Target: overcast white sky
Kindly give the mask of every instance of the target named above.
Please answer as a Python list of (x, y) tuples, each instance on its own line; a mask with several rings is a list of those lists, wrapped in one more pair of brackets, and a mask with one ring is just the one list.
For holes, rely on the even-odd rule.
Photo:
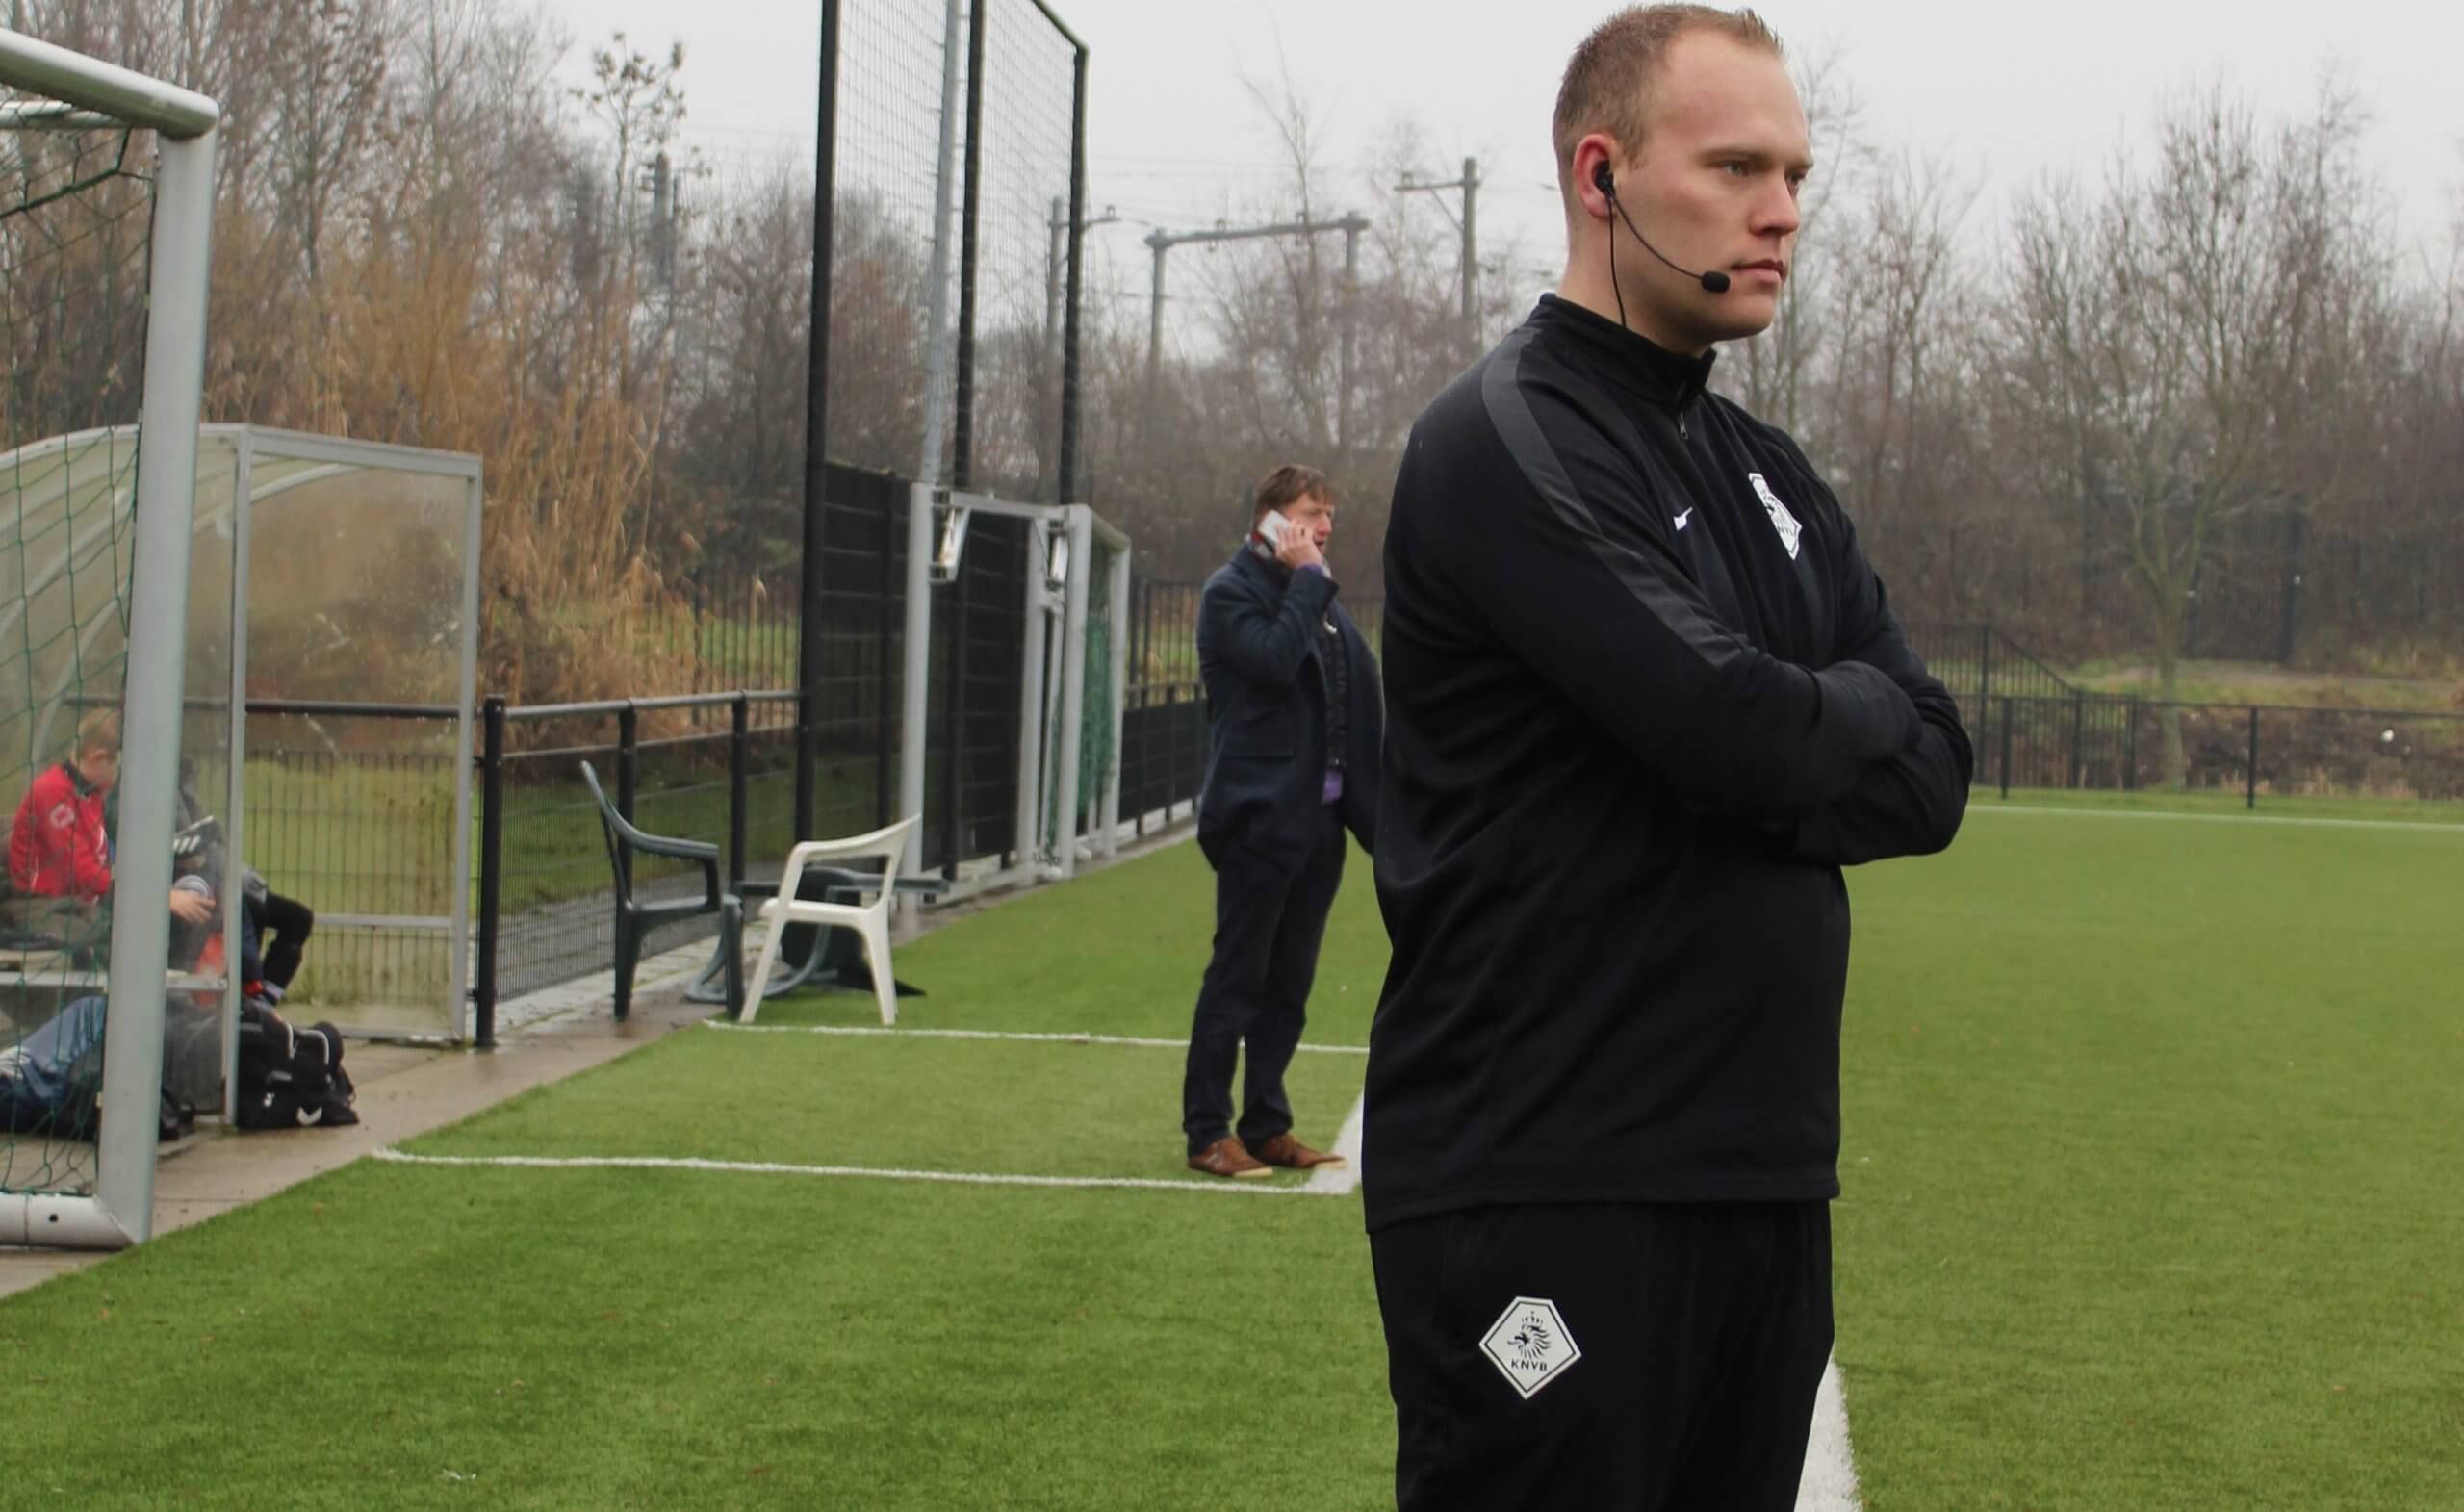
[[(1290, 212), (1276, 142), (1244, 78), (1273, 82), (1286, 70), (1319, 119), (1325, 164), (1346, 186), (1398, 118), (1417, 120), (1449, 176), (1467, 154), (1483, 164), (1482, 231), (1518, 234), (1526, 253), (1517, 282), (1545, 288), (1560, 246), (1547, 125), (1558, 74), (1573, 44), (1615, 6), (1594, 0), (1051, 0), (1091, 49), (1091, 209), (1116, 204), (1125, 221), (1093, 233), (1112, 284), (1142, 288), (1147, 255), (1138, 242), (1157, 223), (1177, 230)], [(2441, 255), (2464, 196), (2464, 5), (2452, 0), (2070, 0), (2059, 5), (1983, 0), (1769, 0), (1759, 8), (1799, 57), (1829, 50), (1865, 103), (1869, 133), (1882, 145), (1948, 156), (1985, 182), (1980, 238), (2000, 197), (2062, 167), (2094, 171), (2119, 141), (2143, 132), (2166, 94), (2219, 78), (2271, 112), (2304, 109), (2324, 66), (2340, 63), (2373, 110), (2373, 161), (2399, 195), (2404, 243), (2418, 258)], [(573, 31), (577, 73), (583, 48), (622, 27), (636, 46), (686, 43), (687, 140), (719, 168), (810, 150), (819, 4), (797, 0), (540, 0)], [(846, 0), (852, 10), (938, 13), (937, 0)]]

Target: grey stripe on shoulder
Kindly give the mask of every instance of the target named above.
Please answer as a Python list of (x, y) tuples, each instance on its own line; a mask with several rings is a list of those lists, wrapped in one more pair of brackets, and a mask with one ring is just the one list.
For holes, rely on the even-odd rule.
[(1511, 333), (1493, 354), (1481, 376), (1484, 408), (1511, 457), (1543, 500), (1630, 594), (1711, 666), (1720, 667), (1738, 654), (1740, 642), (1707, 622), (1633, 549), (1607, 537), (1592, 508), (1580, 496), (1537, 420), (1523, 390), (1523, 365), (1534, 333), (1528, 325)]

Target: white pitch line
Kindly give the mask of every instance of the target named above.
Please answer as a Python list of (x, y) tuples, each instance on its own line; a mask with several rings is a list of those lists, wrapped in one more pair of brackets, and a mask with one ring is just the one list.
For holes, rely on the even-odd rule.
[(1861, 1505), (1851, 1452), (1840, 1373), (1835, 1357), (1827, 1363), (1818, 1390), (1795, 1512), (1858, 1512)]
[(1331, 1153), (1345, 1158), (1344, 1166), (1318, 1169), (1309, 1178), (1306, 1189), (1331, 1195), (1348, 1195), (1358, 1188), (1362, 1177), (1362, 1147), (1365, 1114), (1365, 1095), (1356, 1099), (1340, 1128)]
[(434, 1166), (553, 1169), (631, 1169), (834, 1178), (867, 1178), (923, 1183), (1032, 1188), (1104, 1189), (1298, 1196), (1325, 1195), (1329, 1192), (1312, 1186), (1093, 1176), (1050, 1176), (853, 1166), (807, 1166), (777, 1163), (717, 1161), (699, 1158), (627, 1157), (547, 1157), (526, 1156), (464, 1157), (417, 1155), (389, 1146), (373, 1151), (375, 1159), (400, 1164)]
[[(864, 1026), (814, 1026), (741, 1024), (713, 1019), (702, 1021), (706, 1028), (735, 1033), (763, 1034), (798, 1034), (860, 1038), (941, 1038), (1140, 1047), (1187, 1050), (1188, 1040), (1070, 1033), (1004, 1032), (948, 1029), (915, 1029)], [(1295, 1048), (1300, 1053), (1366, 1056), (1367, 1046), (1302, 1043)]]
[(2464, 825), (2421, 821), (2350, 819), (2272, 815), (2248, 812), (2233, 814), (2124, 809), (2072, 808), (1995, 803), (1969, 804), (1966, 814), (1996, 813), (2060, 817), (2135, 820), (2163, 820), (2242, 825), (2343, 829), (2464, 834)]

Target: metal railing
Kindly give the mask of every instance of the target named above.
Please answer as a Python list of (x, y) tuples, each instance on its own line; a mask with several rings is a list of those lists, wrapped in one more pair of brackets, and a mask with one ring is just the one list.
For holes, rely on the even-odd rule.
[[(1149, 815), (1160, 815), (1168, 824), (1180, 805), (1194, 803), (1203, 778), (1208, 741), (1207, 714), (1196, 647), (1196, 627), (1202, 583), (1186, 580), (1138, 579), (1132, 587), (1121, 758), (1121, 812), (1133, 818), (1134, 833), (1144, 834)], [(1375, 653), (1382, 648), (1383, 599), (1346, 597), (1343, 604)]]
[[(2261, 798), (2363, 797), (2438, 800), (2464, 798), (2464, 714), (2309, 706), (2166, 703), (2075, 691), (2062, 698), (1996, 697), (1971, 722), (1976, 782), (2009, 795), (2015, 787), (2133, 791), (2169, 788), (2240, 793), (2253, 810)], [(2169, 716), (2179, 730), (2179, 770), (2169, 770), (2163, 730)]]
[[(492, 696), (481, 706), (478, 897), (475, 911), (474, 1039), (482, 1049), (495, 1045), (500, 1004), (507, 996), (603, 969), (612, 953), (612, 876), (596, 807), (579, 781), (578, 764), (589, 759), (610, 768), (610, 798), (625, 818), (657, 833), (720, 844), (732, 884), (741, 884), (753, 860), (782, 858), (797, 838), (795, 691), (778, 689), (517, 707)], [(825, 833), (871, 829), (876, 818), (871, 753), (834, 753), (825, 739), (814, 808)], [(694, 884), (685, 867), (658, 862), (652, 873), (631, 879), (637, 891), (653, 896)], [(536, 727), (545, 738), (517, 752), (508, 736), (515, 726)], [(685, 921), (679, 938), (714, 930), (716, 921)]]
[(1203, 775), (1207, 736), (1205, 704), (1196, 656), (1195, 630), (1199, 584), (1141, 579), (1133, 585), (1124, 697), (1121, 759), (1122, 810), (1132, 816), (1136, 833), (1143, 834), (1149, 813), (1169, 814), (1177, 804), (1194, 799)]
[[(603, 764), (618, 809), (650, 831), (720, 843), (733, 883), (796, 839), (794, 691), (765, 689), (517, 707), (491, 696), (479, 709), (471, 1003), (475, 1042), (493, 1046), (504, 999), (607, 967), (612, 948), (610, 862), (578, 768), (583, 758)], [(2057, 676), (1987, 628), (1965, 627), (1962, 635), (1928, 627), (1925, 637), (1969, 722), (1979, 785), (2001, 789), (2167, 789), (2237, 792), (2251, 808), (2263, 798), (2352, 797), (2464, 799), (2464, 713), (2155, 702), (2082, 691), (2034, 692)], [(402, 738), (355, 743), (295, 733), (339, 721), (450, 726), (459, 713), (449, 705), (249, 701), (252, 761), (276, 762), (324, 807), (271, 805), (248, 817), (249, 851), (284, 879), (304, 877), (310, 903), (327, 879), (336, 893), (415, 899), (388, 911), (439, 912), (431, 873), (451, 854), (445, 834), (426, 835), (450, 806), (416, 815), (417, 842), (367, 829), (370, 786), (427, 781), (453, 757), (404, 753)], [(1122, 739), (1121, 809), (1142, 831), (1194, 799), (1204, 771), (1208, 729), (1194, 646), (1197, 584), (1140, 582), (1127, 630), (1129, 673)], [(882, 754), (873, 718), (834, 719), (823, 709), (813, 746), (822, 754), (809, 801), (821, 833), (849, 833), (881, 823)], [(693, 880), (660, 870), (634, 882), (652, 895)], [(2169, 713), (2180, 731), (2180, 769), (2169, 771), (2164, 731)], [(273, 792), (271, 774), (250, 791)]]
[(1978, 708), (1995, 697), (2046, 698), (2065, 697), (2080, 690), (2001, 629), (1989, 624), (1918, 622), (1902, 627), (1908, 644), (1925, 659), (1929, 671), (1943, 682), (1965, 711)]

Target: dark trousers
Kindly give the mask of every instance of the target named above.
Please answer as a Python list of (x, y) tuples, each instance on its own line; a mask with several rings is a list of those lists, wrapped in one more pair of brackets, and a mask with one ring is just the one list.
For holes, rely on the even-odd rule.
[(1833, 1340), (1829, 1205), (1810, 1203), (1530, 1205), (1464, 1210), (1387, 1226), (1371, 1237), (1398, 1418), (1398, 1512), (1791, 1512), (1796, 1501), (1816, 1394)]
[(262, 902), (248, 904), (265, 935), (261, 943), (261, 967), (265, 980), (277, 987), (287, 989), (301, 964), (302, 952), (313, 929), (314, 913), (305, 904), (269, 891)]
[(1284, 1074), (1300, 1039), (1325, 922), (1341, 881), (1347, 848), (1345, 831), (1333, 807), (1327, 807), (1318, 842), (1296, 872), (1231, 844), (1216, 859), (1218, 926), (1193, 1021), (1184, 1083), (1184, 1127), (1191, 1155), (1234, 1133), (1231, 1093), (1234, 1071), (1245, 1039), (1246, 1061), (1238, 1136), (1251, 1149), (1291, 1129), (1295, 1118), (1284, 1088)]

